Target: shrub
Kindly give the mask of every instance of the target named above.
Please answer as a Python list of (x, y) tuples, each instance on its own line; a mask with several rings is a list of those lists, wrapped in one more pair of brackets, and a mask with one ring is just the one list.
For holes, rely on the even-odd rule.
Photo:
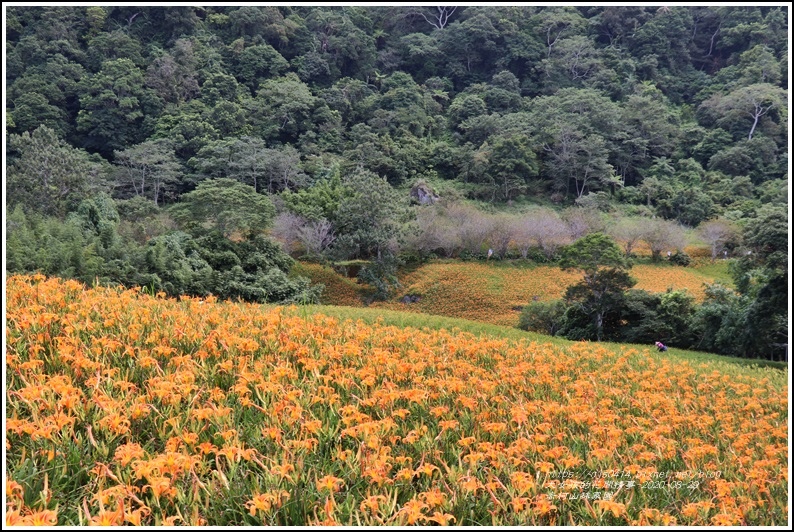
[(566, 309), (564, 302), (559, 300), (549, 302), (533, 301), (524, 307), (519, 318), (519, 328), (524, 330), (536, 332), (553, 336), (560, 330)]
[(669, 261), (673, 264), (680, 266), (689, 266), (692, 260), (690, 256), (686, 252), (677, 250), (676, 252), (669, 257)]

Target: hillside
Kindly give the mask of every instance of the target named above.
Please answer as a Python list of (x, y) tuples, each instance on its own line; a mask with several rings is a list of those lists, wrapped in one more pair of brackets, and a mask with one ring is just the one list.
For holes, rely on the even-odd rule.
[[(562, 272), (558, 266), (530, 264), (525, 261), (485, 262), (435, 261), (408, 269), (398, 276), (402, 286), (389, 301), (371, 303), (371, 307), (462, 318), (505, 326), (517, 326), (519, 309), (535, 298), (542, 301), (560, 299), (569, 285), (578, 281), (579, 276), (572, 272)], [(726, 266), (702, 261), (695, 266), (686, 268), (672, 265), (643, 263), (633, 266), (631, 273), (638, 281), (635, 288), (657, 293), (665, 292), (669, 288), (676, 290), (687, 289), (698, 301), (703, 299), (703, 284), (718, 281), (730, 284)], [(325, 284), (322, 302), (329, 305), (362, 306), (367, 287), (338, 273), (332, 267), (300, 262), (292, 269), (295, 273), (309, 277), (313, 283)], [(416, 302), (406, 303), (402, 300), (407, 294), (420, 297)]]
[(722, 361), (690, 361), (673, 351), (662, 356), (634, 347), (477, 336), (459, 330), (405, 328), (340, 319), (303, 309), (145, 295), (138, 290), (87, 289), (75, 281), (15, 276), (8, 280), (7, 524), (357, 525), (412, 524), (499, 525), (778, 525), (786, 523), (788, 390), (786, 371), (735, 366)]

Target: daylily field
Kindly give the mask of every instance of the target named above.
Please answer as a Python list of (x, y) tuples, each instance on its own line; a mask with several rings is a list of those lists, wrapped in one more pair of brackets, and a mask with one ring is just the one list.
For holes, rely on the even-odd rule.
[[(512, 327), (517, 326), (521, 307), (534, 299), (548, 301), (562, 298), (567, 287), (581, 280), (581, 274), (573, 271), (563, 272), (558, 266), (544, 265), (532, 267), (500, 267), (494, 263), (450, 261), (433, 261), (401, 274), (400, 279), (401, 286), (396, 296), (386, 302), (374, 302), (372, 307), (454, 317)], [(686, 290), (700, 302), (704, 297), (704, 283), (713, 283), (716, 279), (696, 268), (687, 268), (656, 264), (638, 264), (629, 271), (637, 281), (635, 288), (662, 294), (669, 288), (676, 290)], [(331, 267), (301, 262), (296, 268), (296, 272), (311, 278), (313, 282), (324, 284), (323, 302), (331, 305), (363, 306), (360, 296), (362, 286), (354, 280), (338, 275)], [(419, 301), (408, 305), (401, 302), (401, 297), (408, 294), (419, 295)]]
[(788, 373), (772, 369), (727, 369), (728, 363), (692, 363), (646, 350), (586, 343), (555, 344), (474, 336), (470, 333), (364, 324), (290, 308), (147, 295), (138, 290), (88, 289), (76, 281), (16, 276), (6, 284), (6, 525), (170, 524), (209, 525), (451, 524), (458, 525), (785, 525), (788, 514)]

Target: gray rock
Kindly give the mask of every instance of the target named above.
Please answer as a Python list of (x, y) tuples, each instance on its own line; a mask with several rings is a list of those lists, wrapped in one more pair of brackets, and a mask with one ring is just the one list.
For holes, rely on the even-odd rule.
[(414, 199), (421, 205), (431, 205), (435, 203), (439, 200), (439, 196), (433, 192), (429, 186), (420, 182), (413, 186), (410, 191), (410, 196)]

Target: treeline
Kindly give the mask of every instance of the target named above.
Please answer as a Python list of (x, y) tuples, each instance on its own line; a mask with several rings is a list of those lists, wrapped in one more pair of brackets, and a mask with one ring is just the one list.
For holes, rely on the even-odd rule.
[[(317, 295), (303, 280), (289, 278), (290, 253), (319, 260), (367, 260), (361, 275), (383, 298), (394, 285), (396, 268), (401, 259), (436, 255), (466, 258), (491, 248), (499, 255), (553, 259), (555, 248), (583, 235), (574, 222), (595, 212), (630, 220), (608, 230), (623, 241), (632, 241), (634, 218), (646, 219), (645, 227), (727, 227), (744, 234), (771, 203), (786, 212), (788, 168), (788, 11), (782, 6), (661, 7), (526, 7), (94, 6), (15, 6), (6, 8), (8, 271), (37, 270), (94, 281), (140, 284), (171, 293), (211, 294), (262, 301), (311, 300)], [(551, 210), (511, 216), (466, 212), (468, 200), (496, 209), (542, 204)], [(423, 190), (417, 205), (410, 204), (409, 190)]]

